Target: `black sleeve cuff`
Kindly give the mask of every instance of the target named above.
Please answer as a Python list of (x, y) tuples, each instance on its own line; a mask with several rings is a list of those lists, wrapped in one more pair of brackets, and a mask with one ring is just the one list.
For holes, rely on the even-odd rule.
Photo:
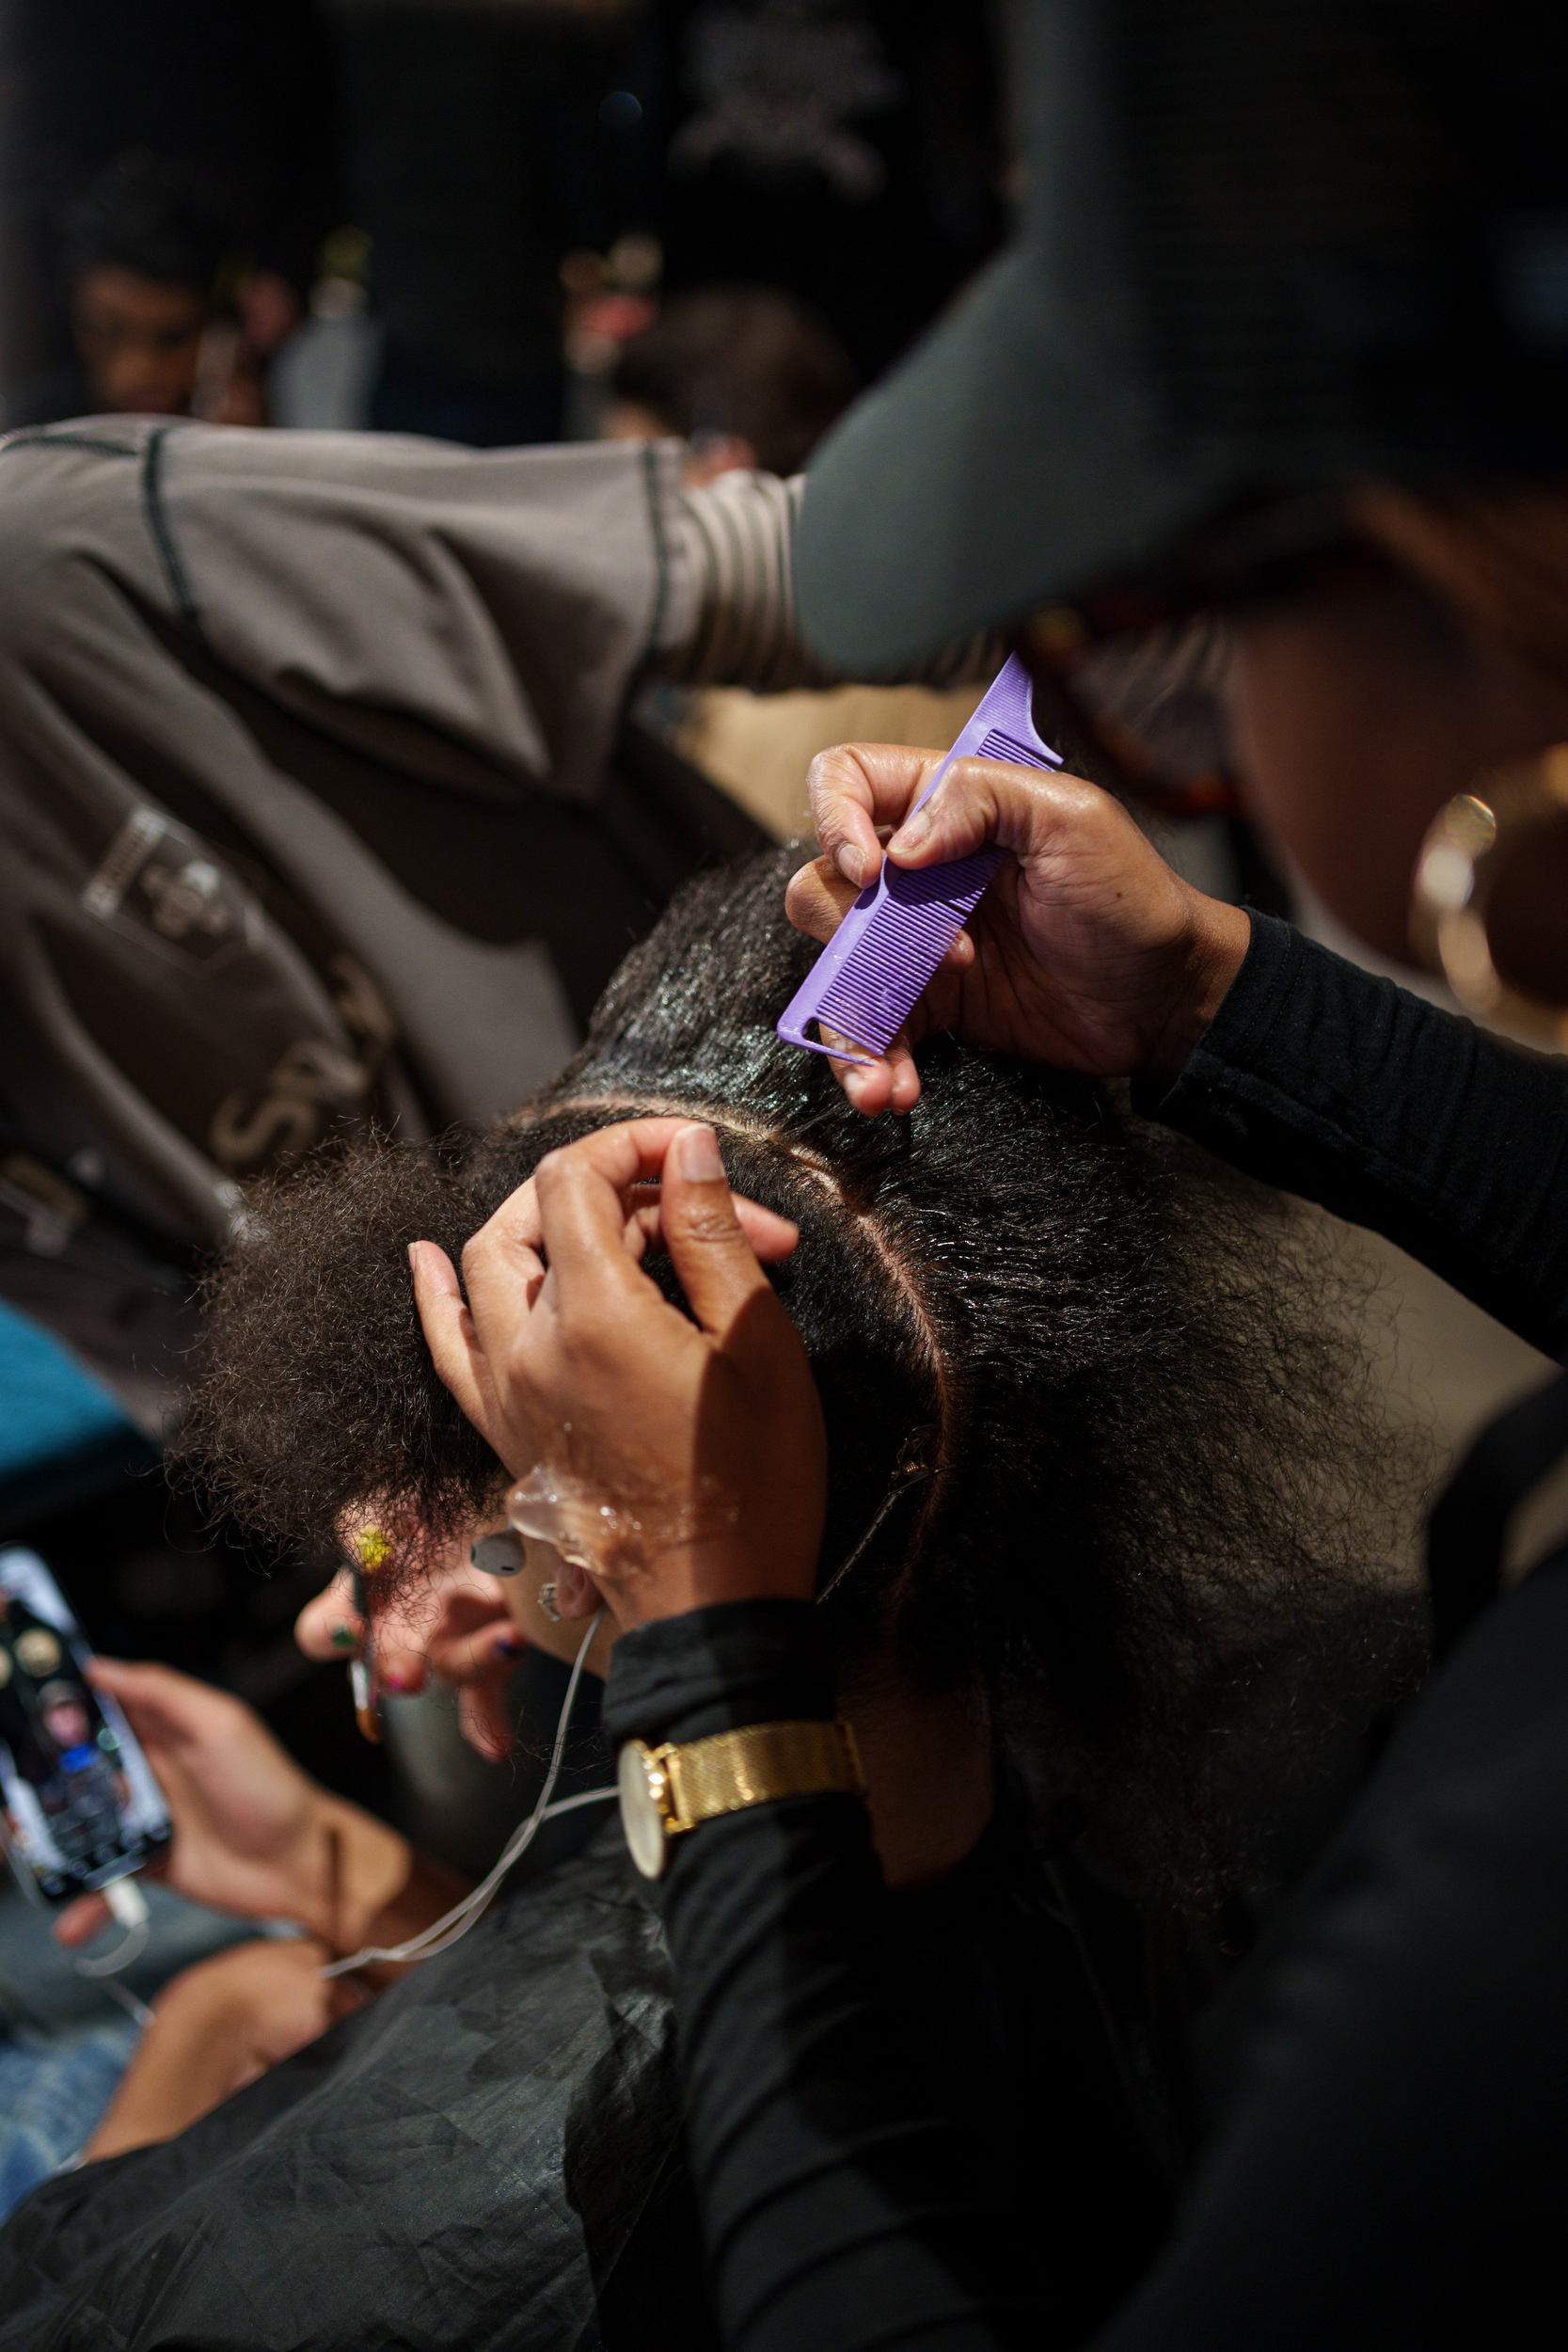
[(1221, 1072), (1249, 1068), (1282, 1012), (1297, 978), (1308, 945), (1292, 924), (1247, 909), (1252, 936), (1242, 966), (1215, 1014), (1174, 1082), (1135, 1075), (1131, 1089), (1133, 1107), (1142, 1116), (1180, 1128), (1198, 1104), (1205, 1104)]
[(613, 1654), (600, 1719), (606, 1735), (615, 1748), (631, 1739), (686, 1741), (757, 1723), (832, 1718), (837, 1710), (833, 1666), (821, 1618), (811, 1601), (755, 1599), (717, 1605), (646, 1625), (620, 1637)]

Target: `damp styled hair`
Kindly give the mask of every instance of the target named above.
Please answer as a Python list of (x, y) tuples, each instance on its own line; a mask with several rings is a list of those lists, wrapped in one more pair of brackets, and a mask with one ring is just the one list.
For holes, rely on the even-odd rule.
[(465, 1242), (551, 1149), (626, 1116), (671, 1111), (713, 1122), (734, 1186), (800, 1223), (800, 1248), (772, 1277), (805, 1343), (823, 1398), (832, 1462), (819, 1590), (856, 1548), (895, 1484), (900, 1454), (916, 1432), (936, 1474), (904, 1492), (824, 1607), (850, 1668), (889, 1644), (923, 1686), (971, 1692), (1026, 1781), (1128, 1824), (1158, 1870), (1197, 1868), (1210, 1770), (1271, 1659), (1291, 1658), (1289, 1710), (1305, 1713), (1311, 1661), (1352, 1659), (1364, 1685), (1386, 1669), (1386, 1568), (1402, 1488), (1399, 1453), (1319, 1225), (1135, 1120), (1111, 1089), (937, 1038), (919, 1049), (923, 1096), (909, 1119), (865, 1120), (848, 1107), (824, 1061), (779, 1043), (772, 1025), (813, 955), (781, 909), (789, 851), (693, 882), (626, 961), (597, 1008), (586, 1044), (555, 1083), (489, 1134), (343, 1147), (251, 1192), (245, 1228), (209, 1284), (204, 1370), (184, 1426), (183, 1458), (226, 1508), (276, 1539), (329, 1544), (343, 1513), (369, 1501), (408, 1550), (449, 1536), (503, 1488), (501, 1468), (436, 1377), (414, 1310), (405, 1246), (426, 1237), (458, 1261)]

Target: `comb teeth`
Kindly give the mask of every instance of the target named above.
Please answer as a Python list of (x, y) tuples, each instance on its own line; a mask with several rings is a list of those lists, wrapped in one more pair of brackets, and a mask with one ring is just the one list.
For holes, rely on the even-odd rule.
[(839, 1033), (878, 1053), (883, 1052), (908, 1015), (954, 937), (973, 911), (1005, 852), (989, 844), (964, 860), (921, 872), (890, 871), (886, 896), (870, 912), (850, 956), (821, 996), (816, 1018)]
[[(961, 861), (911, 872), (883, 864), (878, 881), (862, 893), (778, 1022), (778, 1036), (809, 1051), (863, 1058), (883, 1053), (930, 979), (954, 937), (973, 912), (1006, 852), (990, 842)], [(1059, 758), (1033, 733), (1028, 675), (1015, 656), (1005, 665), (915, 805), (924, 805), (955, 758), (972, 753), (1041, 770), (1060, 766)], [(815, 1021), (863, 1050), (857, 1055), (806, 1035)]]
[(1042, 755), (1038, 747), (1026, 745), (999, 728), (991, 728), (981, 740), (974, 755), (1025, 765), (1034, 768), (1044, 768), (1056, 764)]

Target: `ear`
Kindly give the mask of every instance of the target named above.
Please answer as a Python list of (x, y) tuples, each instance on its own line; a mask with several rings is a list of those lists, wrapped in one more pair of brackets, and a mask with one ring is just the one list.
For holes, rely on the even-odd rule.
[(603, 1605), (603, 1598), (598, 1589), (583, 1568), (575, 1563), (560, 1559), (556, 1576), (556, 1605), (562, 1619), (582, 1619), (594, 1615)]

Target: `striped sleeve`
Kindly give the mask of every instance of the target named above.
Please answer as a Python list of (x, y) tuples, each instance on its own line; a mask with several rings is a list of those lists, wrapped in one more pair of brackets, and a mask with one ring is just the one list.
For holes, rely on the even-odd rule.
[[(735, 471), (699, 487), (683, 488), (669, 521), (670, 562), (681, 590), (669, 603), (670, 628), (655, 654), (657, 675), (685, 685), (741, 685), (762, 692), (841, 684), (845, 674), (817, 658), (797, 633), (793, 582), (793, 540), (807, 477), (783, 480), (768, 473)], [(856, 682), (916, 683), (941, 688), (991, 676), (1006, 657), (1006, 645), (995, 632), (981, 632), (878, 678)]]

